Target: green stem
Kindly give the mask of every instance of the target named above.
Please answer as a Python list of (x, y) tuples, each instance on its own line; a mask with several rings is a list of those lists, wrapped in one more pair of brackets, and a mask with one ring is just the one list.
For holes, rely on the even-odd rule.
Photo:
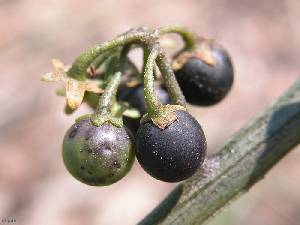
[(173, 103), (173, 104), (180, 105), (184, 107), (186, 107), (186, 102), (185, 98), (177, 81), (173, 70), (172, 69), (170, 64), (165, 54), (164, 53), (160, 53), (156, 60), (158, 66), (160, 70), (166, 87)]
[(110, 55), (114, 54), (114, 52), (118, 52), (119, 50), (116, 49), (115, 51), (107, 51), (102, 54), (101, 54), (92, 61), (88, 68), (88, 71), (89, 69), (92, 76), (100, 66), (108, 59)]
[(198, 36), (193, 32), (184, 27), (180, 26), (168, 26), (164, 27), (156, 29), (156, 31), (158, 35), (159, 36), (170, 33), (174, 33), (179, 34), (182, 38), (185, 44), (184, 51), (189, 50), (194, 48), (197, 42), (197, 40)]
[(143, 61), (142, 72), (145, 73), (146, 69), (146, 67), (147, 61), (149, 57), (150, 51), (146, 45), (143, 49)]
[(154, 83), (154, 79), (153, 72), (155, 64), (155, 61), (159, 53), (159, 51), (156, 44), (152, 47), (147, 60), (144, 73), (144, 86), (145, 100), (147, 105), (148, 111), (150, 116), (162, 107), (162, 105), (158, 97), (155, 92)]
[(116, 95), (117, 89), (120, 82), (121, 74), (121, 72), (117, 71), (119, 72), (115, 72), (113, 75), (109, 76), (107, 85), (104, 92), (101, 96), (100, 100), (96, 109), (95, 114), (101, 115), (104, 113), (109, 113), (111, 109), (111, 107), (114, 102), (112, 101)]
[(95, 112), (92, 116), (92, 122), (95, 126), (99, 126), (103, 124), (105, 122), (110, 122), (117, 126), (122, 126), (122, 123), (119, 118), (114, 118), (112, 111), (113, 104), (116, 102), (116, 96), (117, 90), (121, 80), (121, 73), (119, 69), (119, 57), (113, 57), (110, 62), (111, 67), (112, 67), (111, 71), (108, 71), (107, 82), (107, 84), (105, 88), (104, 93), (100, 96), (97, 108), (96, 108)]
[(102, 43), (103, 44), (98, 44), (88, 49), (79, 56), (72, 65), (72, 66), (68, 72), (68, 76), (78, 80), (84, 80), (86, 79), (87, 69), (89, 66), (94, 60), (97, 57), (101, 54), (107, 51), (117, 47), (131, 43), (139, 42), (143, 40), (143, 39), (146, 35), (144, 31), (138, 31), (138, 30), (135, 32), (128, 32), (110, 41)]
[(154, 84), (154, 76), (153, 72), (157, 57), (161, 54), (161, 49), (159, 45), (155, 43), (153, 43), (148, 46), (150, 53), (146, 65), (144, 76), (144, 86), (145, 100), (148, 108), (148, 112), (141, 120), (141, 124), (151, 120), (154, 124), (156, 126), (161, 129), (165, 129), (167, 127), (177, 119), (176, 111), (181, 110), (186, 110), (186, 108), (181, 105), (172, 105), (168, 104), (166, 105), (162, 105), (155, 91)]
[[(131, 49), (133, 44), (131, 43), (128, 44), (123, 46), (123, 47), (120, 54), (120, 60), (122, 63), (125, 62), (128, 57), (128, 55)], [(122, 64), (121, 67), (123, 66)]]

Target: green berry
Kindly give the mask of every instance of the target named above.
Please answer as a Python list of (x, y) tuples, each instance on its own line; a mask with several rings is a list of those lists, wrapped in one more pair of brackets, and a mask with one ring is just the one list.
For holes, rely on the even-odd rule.
[(64, 163), (69, 172), (78, 180), (86, 184), (96, 186), (102, 186), (109, 185), (116, 182), (125, 176), (132, 166), (134, 159), (134, 146), (131, 136), (125, 127), (120, 128), (116, 127), (109, 123), (106, 123), (98, 127), (92, 124), (90, 118), (85, 118), (72, 125), (65, 135), (63, 143), (63, 148), (62, 152)]

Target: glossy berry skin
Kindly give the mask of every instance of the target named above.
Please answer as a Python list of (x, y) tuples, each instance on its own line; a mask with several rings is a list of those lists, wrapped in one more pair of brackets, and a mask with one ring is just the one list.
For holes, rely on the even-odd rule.
[(214, 42), (211, 42), (207, 45), (209, 46), (208, 51), (211, 51), (211, 54), (215, 61), (215, 65), (209, 65), (195, 55), (195, 57), (191, 56), (184, 64), (181, 68), (175, 71), (175, 75), (178, 82), (187, 101), (192, 104), (206, 106), (213, 105), (219, 102), (227, 95), (231, 88), (233, 83), (234, 78), (234, 74), (233, 67), (230, 56), (224, 48)]
[(109, 185), (116, 182), (126, 175), (133, 163), (134, 159), (134, 148), (132, 139), (125, 129), (125, 127), (121, 128), (116, 127), (109, 123), (106, 123), (98, 127), (91, 124), (90, 117), (79, 121), (72, 125), (65, 135), (63, 143), (63, 148), (62, 152), (64, 164), (70, 173), (78, 180), (88, 185), (99, 186)]
[(178, 119), (162, 131), (151, 122), (148, 122), (141, 125), (136, 136), (136, 155), (139, 162), (146, 172), (147, 172), (152, 176), (157, 179), (168, 182), (176, 182), (184, 180), (193, 175), (203, 162), (206, 154), (206, 140), (202, 129), (198, 122), (186, 111), (177, 111)]
[[(147, 106), (145, 101), (143, 85), (140, 84), (132, 88), (127, 87), (122, 89), (119, 94), (118, 96), (118, 100), (127, 102), (133, 107), (139, 110), (142, 116), (143, 115), (148, 112), (147, 111)], [(136, 119), (124, 116), (123, 119), (124, 124), (129, 128), (134, 135), (135, 135), (140, 125), (140, 118), (136, 118)], [(162, 104), (167, 104), (171, 102), (170, 98), (167, 92), (161, 85), (157, 85), (156, 88), (156, 92)]]

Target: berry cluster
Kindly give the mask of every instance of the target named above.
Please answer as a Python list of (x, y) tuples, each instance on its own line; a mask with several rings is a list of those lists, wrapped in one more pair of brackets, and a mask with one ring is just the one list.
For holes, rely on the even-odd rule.
[[(132, 29), (112, 40), (89, 48), (79, 56), (71, 66), (64, 66), (59, 60), (53, 60), (54, 71), (43, 76), (44, 81), (64, 81), (65, 89), (58, 92), (67, 99), (66, 112), (71, 114), (84, 101), (94, 109), (94, 114), (84, 115), (77, 119), (65, 135), (62, 150), (64, 163), (69, 172), (77, 179), (86, 184), (98, 186), (109, 185), (119, 180), (126, 175), (132, 166), (135, 155), (143, 169), (156, 179), (168, 182), (178, 182), (192, 176), (203, 163), (206, 155), (206, 140), (203, 130), (194, 117), (186, 111), (186, 102), (201, 106), (214, 105), (223, 99), (231, 88), (233, 81), (233, 68), (230, 56), (224, 48), (214, 41), (200, 37), (183, 27), (174, 26), (159, 28), (154, 30), (144, 27)], [(170, 33), (178, 33), (186, 44), (172, 59), (170, 64), (159, 42), (161, 36)], [(128, 56), (129, 51), (138, 47), (142, 48), (144, 53), (144, 64), (140, 71)]]

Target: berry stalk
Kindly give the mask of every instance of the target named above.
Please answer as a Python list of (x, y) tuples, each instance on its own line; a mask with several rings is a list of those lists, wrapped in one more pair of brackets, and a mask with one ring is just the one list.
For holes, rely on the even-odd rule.
[(123, 125), (122, 119), (119, 117), (115, 117), (112, 112), (112, 107), (113, 105), (116, 101), (116, 95), (121, 79), (121, 75), (119, 63), (119, 57), (115, 56), (110, 60), (111, 71), (108, 72), (107, 79), (107, 84), (103, 94), (100, 96), (97, 108), (91, 118), (93, 125), (98, 126), (99, 126), (106, 122), (109, 122), (118, 127), (122, 127)]
[(184, 27), (174, 25), (176, 26), (168, 26), (159, 28), (155, 31), (157, 32), (159, 36), (170, 33), (175, 33), (181, 36), (185, 44), (184, 48), (180, 51), (186, 51), (194, 48), (197, 42), (198, 36), (193, 32)]
[(153, 72), (155, 64), (155, 61), (159, 53), (157, 46), (154, 46), (151, 50), (151, 51), (148, 56), (147, 61), (145, 66), (144, 77), (144, 88), (145, 98), (148, 110), (150, 115), (154, 113), (160, 108), (162, 107), (162, 105), (155, 91), (154, 86), (154, 77)]
[(116, 48), (116, 49), (104, 52), (105, 53), (101, 54), (94, 59), (89, 66), (87, 70), (88, 74), (92, 76), (96, 73), (96, 71), (108, 58), (115, 53), (120, 51), (120, 49)]
[(173, 70), (172, 69), (170, 64), (165, 54), (161, 53), (157, 58), (156, 61), (164, 81), (166, 87), (171, 98), (173, 104), (179, 105), (185, 107), (186, 107), (186, 101), (184, 96), (177, 81)]
[(147, 103), (148, 112), (141, 120), (142, 123), (152, 120), (155, 125), (161, 129), (164, 129), (172, 123), (177, 119), (176, 111), (181, 110), (185, 111), (187, 109), (181, 105), (162, 105), (155, 91), (154, 84), (154, 76), (153, 72), (157, 57), (158, 57), (161, 52), (160, 46), (154, 43), (150, 48), (150, 53), (146, 65), (144, 75), (144, 90), (146, 105)]

